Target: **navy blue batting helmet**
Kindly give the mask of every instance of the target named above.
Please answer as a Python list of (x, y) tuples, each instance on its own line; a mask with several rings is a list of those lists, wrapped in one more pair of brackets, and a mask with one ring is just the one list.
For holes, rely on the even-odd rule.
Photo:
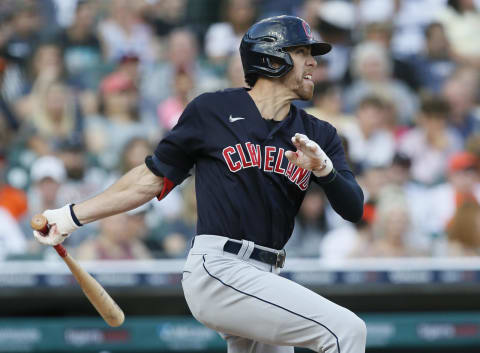
[[(290, 55), (286, 50), (286, 48), (304, 45), (311, 47), (312, 56), (322, 55), (328, 53), (331, 49), (331, 45), (327, 43), (323, 43), (314, 39), (309, 24), (297, 16), (279, 16), (271, 17), (260, 21), (251, 26), (242, 39), (240, 47), (240, 53), (246, 81), (250, 84), (249, 76), (256, 76), (260, 75), (270, 77), (280, 77), (286, 74), (293, 66), (293, 62)], [(275, 62), (280, 63), (280, 66), (274, 66), (270, 60), (275, 57)]]

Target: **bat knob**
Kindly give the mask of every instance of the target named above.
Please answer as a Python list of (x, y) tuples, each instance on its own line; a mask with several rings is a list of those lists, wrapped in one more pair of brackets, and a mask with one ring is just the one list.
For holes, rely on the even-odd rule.
[(37, 231), (43, 235), (48, 235), (49, 229), (49, 225), (47, 219), (44, 215), (40, 214), (37, 214), (32, 217), (30, 224), (32, 229), (36, 230)]

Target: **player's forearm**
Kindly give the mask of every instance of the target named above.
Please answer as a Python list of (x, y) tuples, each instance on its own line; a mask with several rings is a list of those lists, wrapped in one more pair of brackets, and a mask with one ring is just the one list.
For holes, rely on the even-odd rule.
[(144, 164), (131, 170), (123, 176), (114, 184), (100, 194), (83, 202), (79, 203), (74, 206), (74, 212), (81, 224), (89, 223), (106, 217), (124, 212), (135, 208), (147, 202), (156, 196), (161, 192), (163, 185), (163, 178), (155, 176)]
[(358, 222), (363, 215), (363, 208), (364, 196), (362, 191), (351, 172), (347, 171), (343, 171), (339, 172), (336, 172), (336, 176), (332, 179), (330, 175), (323, 178), (316, 178), (322, 186), (329, 201), (333, 209), (343, 218), (351, 222)]

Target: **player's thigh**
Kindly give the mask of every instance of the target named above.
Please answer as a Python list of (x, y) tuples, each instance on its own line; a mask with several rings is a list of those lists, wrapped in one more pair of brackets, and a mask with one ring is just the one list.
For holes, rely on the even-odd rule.
[(348, 334), (348, 330), (354, 326), (361, 326), (360, 320), (350, 311), (287, 279), (268, 272), (261, 271), (242, 261), (233, 261), (221, 257), (205, 256), (202, 260), (202, 273), (193, 274), (188, 280), (186, 294), (187, 301), (195, 317), (206, 325), (220, 332), (247, 338), (264, 343), (275, 345), (289, 345), (309, 347), (316, 350), (319, 344), (324, 348), (332, 347), (339, 344), (339, 338)]

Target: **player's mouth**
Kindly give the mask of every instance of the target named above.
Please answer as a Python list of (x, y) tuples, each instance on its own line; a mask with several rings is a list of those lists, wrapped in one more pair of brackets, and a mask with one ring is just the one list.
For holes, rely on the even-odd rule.
[(313, 85), (312, 76), (312, 74), (305, 74), (303, 77), (303, 81), (309, 85)]
[(307, 74), (303, 76), (303, 79), (311, 81), (312, 79), (312, 74)]

